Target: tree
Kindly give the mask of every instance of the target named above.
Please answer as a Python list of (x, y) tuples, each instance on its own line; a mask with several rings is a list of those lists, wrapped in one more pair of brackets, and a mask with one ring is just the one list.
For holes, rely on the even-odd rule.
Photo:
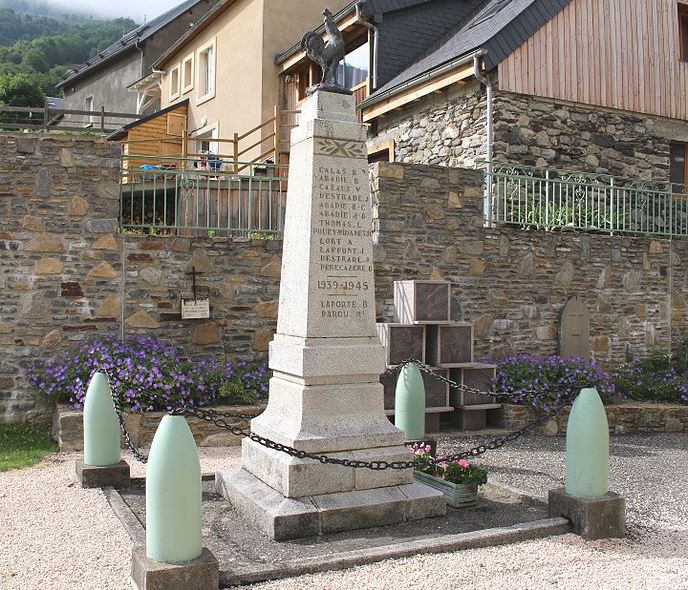
[(45, 96), (37, 80), (24, 73), (6, 73), (0, 75), (0, 104), (5, 104), (11, 106), (42, 107), (45, 101)]

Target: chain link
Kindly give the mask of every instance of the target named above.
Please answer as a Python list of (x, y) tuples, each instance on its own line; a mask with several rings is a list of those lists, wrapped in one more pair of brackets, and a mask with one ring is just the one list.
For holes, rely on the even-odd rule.
[[(250, 431), (227, 421), (232, 419), (247, 420), (253, 419), (255, 415), (221, 412), (207, 408), (181, 406), (168, 412), (174, 416), (194, 417), (203, 421), (212, 423), (220, 429), (228, 431), (236, 436), (244, 437), (267, 448), (301, 459), (310, 459), (323, 463), (361, 469), (362, 468), (378, 471), (389, 469), (398, 470), (412, 469), (419, 465), (414, 461), (364, 461), (342, 458), (336, 458), (321, 454), (311, 453), (288, 446), (257, 435)], [(477, 457), (491, 450), (496, 450), (509, 443), (534, 430), (557, 414), (563, 406), (552, 410), (518, 430), (504, 435), (495, 437), (484, 443), (465, 451), (450, 455), (428, 458), (424, 464), (431, 465)], [(383, 373), (382, 379), (399, 372), (407, 364), (415, 364), (422, 371), (456, 389), (478, 395), (486, 396), (509, 397), (510, 393), (487, 392), (458, 383), (435, 373), (426, 365), (415, 359), (409, 359)], [(146, 464), (148, 457), (134, 445), (125, 425), (118, 395), (113, 390), (112, 399), (126, 444), (138, 461)], [(109, 373), (108, 378), (112, 382)]]

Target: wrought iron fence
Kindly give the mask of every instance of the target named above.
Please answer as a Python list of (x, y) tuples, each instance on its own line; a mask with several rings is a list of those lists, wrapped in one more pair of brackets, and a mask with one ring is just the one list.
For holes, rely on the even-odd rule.
[(634, 234), (664, 236), (688, 236), (688, 195), (683, 185), (667, 182), (657, 182), (561, 170), (509, 165), (494, 168), (487, 180), (491, 207), (489, 222), (514, 225), (527, 229), (563, 230), (574, 229), (615, 234)]
[(120, 226), (122, 230), (136, 233), (218, 237), (228, 236), (271, 237), (281, 234), (283, 228), (287, 189), (287, 166), (270, 163), (240, 162), (227, 160), (211, 154), (195, 158), (184, 158), (157, 156), (122, 155), (122, 171), (120, 189)]

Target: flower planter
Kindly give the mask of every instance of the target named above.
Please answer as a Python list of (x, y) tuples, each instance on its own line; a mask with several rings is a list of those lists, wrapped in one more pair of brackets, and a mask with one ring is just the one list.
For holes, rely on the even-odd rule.
[(434, 476), (417, 471), (414, 471), (414, 478), (418, 481), (440, 491), (445, 495), (448, 505), (456, 508), (476, 506), (478, 497), (477, 488), (463, 484), (456, 484)]

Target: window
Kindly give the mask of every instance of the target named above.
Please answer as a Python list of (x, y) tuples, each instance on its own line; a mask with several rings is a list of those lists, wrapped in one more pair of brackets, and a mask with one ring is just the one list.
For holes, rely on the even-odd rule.
[(203, 102), (212, 98), (215, 96), (215, 44), (213, 43), (200, 50), (198, 57), (198, 91), (199, 95), (198, 102)]
[(688, 4), (679, 3), (678, 6), (679, 30), (679, 36), (680, 46), (679, 51), (681, 61), (688, 61)]
[(686, 182), (688, 179), (688, 144), (678, 143), (672, 143), (670, 146), (670, 181), (672, 184), (672, 191), (675, 193), (686, 193)]
[(184, 59), (182, 65), (182, 93), (186, 93), (193, 89), (194, 83), (194, 54), (191, 54)]
[[(95, 103), (94, 96), (89, 96), (85, 98), (85, 110), (94, 113), (95, 111)], [(89, 114), (88, 117), (88, 123), (91, 124), (97, 122), (98, 118), (96, 114)]]
[(369, 68), (369, 46), (365, 37), (360, 37), (348, 50), (338, 69), (338, 82), (348, 89), (352, 89), (367, 81)]
[(179, 64), (170, 70), (170, 100), (174, 100), (180, 96), (180, 69)]
[(394, 162), (395, 150), (395, 143), (393, 139), (368, 145), (368, 160), (369, 164), (377, 162)]

